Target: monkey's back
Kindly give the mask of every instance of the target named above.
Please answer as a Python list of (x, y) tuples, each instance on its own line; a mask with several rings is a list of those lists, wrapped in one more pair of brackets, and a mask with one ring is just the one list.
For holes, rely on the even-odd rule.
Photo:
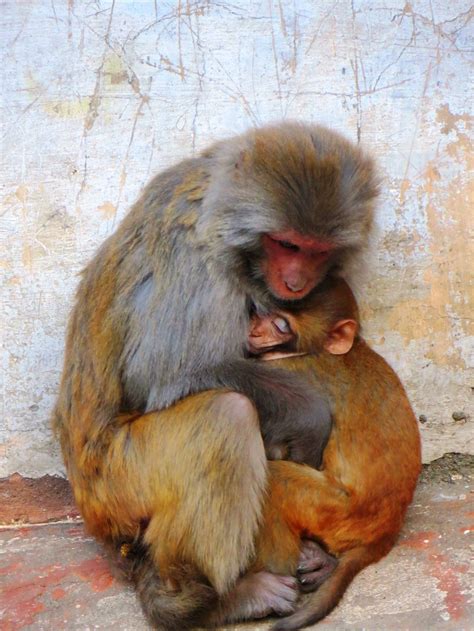
[(328, 497), (327, 506), (323, 506), (326, 497), (314, 497), (316, 521), (322, 537), (332, 551), (341, 552), (358, 544), (366, 545), (399, 532), (407, 507), (411, 501), (421, 467), (420, 437), (415, 417), (402, 384), (387, 362), (361, 339), (357, 339), (351, 351), (344, 355), (332, 355), (326, 352), (285, 361), (288, 368), (303, 372), (313, 380), (319, 389), (323, 389), (330, 398), (333, 417), (333, 429), (324, 454), (322, 475), (332, 484), (338, 499)]

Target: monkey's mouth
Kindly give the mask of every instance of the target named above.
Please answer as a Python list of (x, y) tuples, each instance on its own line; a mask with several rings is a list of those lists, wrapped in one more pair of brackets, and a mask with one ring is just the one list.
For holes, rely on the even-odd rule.
[(265, 354), (272, 353), (290, 354), (296, 353), (296, 347), (293, 341), (278, 344), (270, 343), (267, 344), (263, 343), (258, 343), (255, 346), (252, 342), (252, 337), (250, 336), (248, 341), (247, 348), (250, 357), (258, 357)]
[(313, 287), (310, 287), (306, 286), (301, 289), (296, 290), (289, 287), (288, 286), (288, 290), (286, 293), (286, 299), (300, 299), (305, 297), (309, 294)]
[(249, 354), (257, 356), (276, 349), (282, 345), (275, 345), (273, 342), (272, 344), (258, 343), (254, 344), (251, 338), (249, 338), (248, 343), (248, 350)]
[(269, 361), (281, 359), (285, 359), (295, 357), (300, 357), (309, 355), (309, 353), (303, 352), (292, 352), (272, 351), (262, 354), (261, 359), (265, 361)]
[(306, 297), (312, 290), (314, 286), (306, 286), (302, 289), (298, 290), (293, 290), (285, 285), (285, 287), (277, 288), (272, 288), (272, 293), (275, 299), (287, 302), (296, 301), (300, 300)]

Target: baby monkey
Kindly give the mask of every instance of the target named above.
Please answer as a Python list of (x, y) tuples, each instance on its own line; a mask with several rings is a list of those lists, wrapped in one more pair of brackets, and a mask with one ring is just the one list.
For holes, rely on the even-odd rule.
[(359, 314), (355, 299), (347, 283), (341, 279), (327, 278), (316, 291), (311, 301), (290, 312), (283, 311), (265, 316), (254, 314), (251, 318), (248, 346), (250, 355), (265, 360), (271, 360), (318, 354), (324, 350), (334, 355), (342, 355), (348, 353), (352, 347), (359, 329)]
[[(267, 361), (319, 354), (322, 350), (335, 355), (345, 354), (351, 349), (358, 329), (358, 309), (351, 291), (346, 283), (331, 279), (324, 282), (310, 303), (306, 302), (297, 311), (273, 313), (264, 317), (256, 314), (251, 315), (248, 343), (248, 350), (250, 357)], [(320, 468), (323, 450), (329, 440), (331, 409), (327, 390), (322, 383), (322, 387), (316, 386), (313, 407), (314, 414), (312, 420), (306, 421), (306, 426), (294, 426), (292, 431), (278, 419), (260, 425), (264, 441), (267, 458), (271, 460), (288, 460)], [(328, 299), (321, 310), (321, 295)]]
[[(300, 311), (280, 312), (265, 317), (253, 316), (249, 338), (250, 354), (274, 365), (302, 373), (314, 382), (315, 389), (328, 399), (333, 426), (320, 471), (285, 460), (288, 450), (268, 428), (265, 441), (275, 460), (269, 463), (269, 490), (263, 524), (257, 544), (257, 558), (253, 571), (264, 570), (285, 575), (297, 572), (302, 591), (317, 591), (298, 611), (278, 622), (274, 628), (280, 631), (300, 628), (320, 620), (335, 607), (352, 579), (360, 570), (384, 556), (394, 545), (416, 485), (421, 466), (419, 433), (416, 420), (402, 385), (391, 367), (359, 337), (359, 316), (357, 304), (347, 282), (329, 277), (315, 292), (310, 304), (305, 304)], [(330, 563), (323, 549), (336, 557), (337, 561)], [(300, 557), (301, 539), (306, 540)]]

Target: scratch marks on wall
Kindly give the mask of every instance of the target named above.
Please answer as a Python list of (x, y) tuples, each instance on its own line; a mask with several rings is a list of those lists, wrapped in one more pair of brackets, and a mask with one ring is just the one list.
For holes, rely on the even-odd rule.
[(441, 455), (444, 450), (471, 450), (472, 426), (452, 423), (452, 411), (472, 408), (471, 381), (472, 349), (472, 253), (472, 91), (467, 80), (471, 71), (473, 10), (468, 0), (395, 0), (388, 4), (380, 0), (297, 0), (245, 0), (238, 2), (204, 0), (53, 2), (4, 1), (2, 73), (4, 88), (2, 149), (6, 184), (0, 223), (0, 270), (5, 290), (0, 316), (5, 325), (2, 360), (4, 406), (0, 420), (0, 476), (16, 471), (32, 476), (57, 472), (61, 466), (49, 432), (49, 416), (60, 372), (65, 323), (80, 268), (116, 226), (149, 178), (167, 165), (200, 150), (213, 140), (280, 117), (312, 120), (334, 127), (365, 144), (377, 159), (383, 179), (375, 271), (362, 295), (366, 334), (399, 371), (418, 412), (425, 415), (425, 459)]

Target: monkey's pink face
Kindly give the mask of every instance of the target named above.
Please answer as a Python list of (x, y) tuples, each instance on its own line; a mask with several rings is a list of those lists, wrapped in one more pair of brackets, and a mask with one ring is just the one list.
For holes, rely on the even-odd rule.
[(292, 230), (286, 232), (269, 234), (262, 237), (262, 244), (264, 255), (262, 270), (268, 287), (275, 297), (284, 300), (298, 300), (304, 298), (322, 279), (325, 274), (329, 257), (334, 247), (331, 243), (304, 236)]
[(274, 347), (294, 340), (296, 336), (292, 331), (287, 316), (279, 313), (266, 316), (259, 316), (255, 314), (251, 317), (248, 344), (249, 351), (254, 354), (263, 354)]

